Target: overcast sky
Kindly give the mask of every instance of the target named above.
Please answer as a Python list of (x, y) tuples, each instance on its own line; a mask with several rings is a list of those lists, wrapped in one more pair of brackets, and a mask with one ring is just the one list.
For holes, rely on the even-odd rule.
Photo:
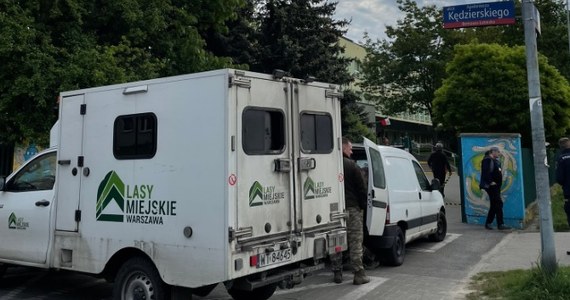
[[(375, 39), (386, 39), (385, 31), (385, 25), (396, 25), (396, 21), (403, 18), (403, 15), (398, 8), (395, 0), (337, 0), (336, 19), (353, 19), (348, 28), (347, 37), (356, 42), (363, 42), (364, 33), (368, 32), (369, 36)], [(418, 6), (422, 7), (426, 5), (435, 5), (440, 8), (448, 6), (460, 5), (474, 3), (493, 2), (493, 0), (417, 0)]]

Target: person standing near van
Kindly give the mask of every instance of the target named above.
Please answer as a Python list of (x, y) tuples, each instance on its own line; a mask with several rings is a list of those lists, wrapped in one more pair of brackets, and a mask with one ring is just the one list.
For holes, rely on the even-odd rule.
[[(349, 252), (351, 264), (354, 270), (354, 275), (353, 284), (358, 285), (367, 283), (371, 280), (366, 276), (363, 264), (363, 209), (365, 209), (367, 204), (367, 189), (360, 169), (353, 160), (350, 159), (352, 152), (352, 144), (348, 138), (342, 137), (343, 155), (344, 179), (345, 198), (346, 206), (348, 212), (347, 229)], [(333, 267), (334, 277), (334, 283), (342, 283), (342, 269)]]
[(498, 147), (493, 146), (486, 154), (481, 163), (481, 169), (480, 188), (486, 191), (489, 196), (490, 202), (490, 209), (489, 209), (485, 224), (485, 228), (489, 230), (494, 229), (490, 226), (496, 217), (498, 229), (503, 230), (510, 229), (510, 227), (504, 225), (503, 214), (503, 202), (501, 198), (502, 174), (502, 170), (501, 165), (498, 159), (500, 152)]
[(564, 210), (566, 214), (567, 218), (568, 225), (570, 226), (570, 138), (564, 137), (559, 140), (559, 144), (561, 151), (557, 159), (556, 168), (556, 178), (557, 182), (562, 186), (564, 199)]
[(445, 197), (444, 190), (445, 182), (445, 178), (447, 173), (451, 176), (452, 172), (451, 167), (448, 161), (446, 156), (443, 152), (443, 143), (436, 143), (435, 147), (435, 151), (430, 155), (427, 162), (433, 173), (434, 178), (438, 179), (440, 182), (440, 188), (439, 190), (443, 197)]

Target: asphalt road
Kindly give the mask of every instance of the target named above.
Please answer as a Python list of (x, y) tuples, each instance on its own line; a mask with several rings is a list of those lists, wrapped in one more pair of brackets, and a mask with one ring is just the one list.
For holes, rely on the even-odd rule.
[[(454, 175), (446, 186), (448, 227), (448, 235), (442, 243), (433, 243), (426, 240), (416, 241), (408, 245), (404, 264), (399, 267), (380, 266), (366, 273), (372, 278), (370, 283), (359, 286), (352, 285), (352, 274), (348, 269), (344, 273), (345, 281), (341, 284), (332, 284), (332, 273), (327, 269), (306, 278), (303, 283), (290, 290), (278, 290), (272, 298), (276, 300), (293, 299), (321, 300), (338, 299), (346, 300), (397, 299), (464, 299), (465, 285), (482, 256), (491, 250), (506, 234), (499, 231), (486, 231), (480, 226), (461, 223), (461, 208), (459, 204), (459, 192), (458, 177)], [(24, 268), (11, 268), (0, 282), (0, 300), (30, 299), (39, 300), (90, 299), (96, 300), (111, 299), (112, 285), (103, 280), (67, 272), (46, 271)], [(194, 299), (232, 299), (220, 284), (210, 295), (203, 297), (194, 296)]]

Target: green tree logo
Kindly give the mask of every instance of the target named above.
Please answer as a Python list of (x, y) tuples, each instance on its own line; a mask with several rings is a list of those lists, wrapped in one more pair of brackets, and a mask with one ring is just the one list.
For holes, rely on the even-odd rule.
[(8, 227), (11, 229), (16, 229), (17, 227), (17, 218), (15, 214), (13, 213), (11, 213), (8, 220)]
[[(257, 181), (255, 181), (251, 187), (249, 191), (249, 205), (250, 207), (262, 205), (264, 203), (262, 202), (263, 196), (263, 186)], [(256, 202), (255, 201), (258, 196), (260, 201)]]
[(123, 222), (124, 216), (123, 214), (104, 214), (103, 211), (108, 206), (111, 201), (115, 201), (119, 208), (124, 212), (124, 201), (125, 185), (115, 171), (110, 171), (101, 182), (98, 189), (96, 208), (96, 218), (98, 221), (102, 221)]
[[(313, 180), (309, 177), (308, 176), (306, 180), (305, 180), (303, 188), (304, 192), (304, 198), (307, 199), (311, 199), (315, 198), (314, 193), (315, 195), (315, 184)], [(310, 191), (311, 193), (311, 195), (307, 195), (309, 194)]]

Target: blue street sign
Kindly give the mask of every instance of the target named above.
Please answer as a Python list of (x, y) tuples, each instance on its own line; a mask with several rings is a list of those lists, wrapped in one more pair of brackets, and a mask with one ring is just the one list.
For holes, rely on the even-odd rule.
[(444, 28), (446, 29), (472, 27), (503, 25), (508, 25), (515, 24), (515, 6), (513, 1), (504, 1), (500, 2), (478, 3), (463, 5), (444, 7), (443, 9), (444, 21)]

